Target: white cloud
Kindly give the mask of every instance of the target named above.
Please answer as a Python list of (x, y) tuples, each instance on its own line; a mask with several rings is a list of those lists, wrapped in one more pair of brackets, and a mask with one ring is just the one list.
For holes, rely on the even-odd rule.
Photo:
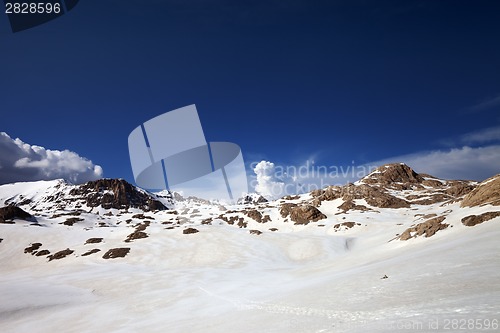
[(466, 146), (461, 148), (456, 148), (449, 150), (441, 150), (426, 152), (422, 152), (406, 155), (398, 156), (371, 163), (374, 165), (382, 165), (388, 163), (399, 162), (403, 162), (413, 168), (416, 172), (430, 174), (445, 179), (468, 179), (481, 181), (494, 175), (500, 173), (500, 145), (492, 145), (488, 146), (474, 148)]
[(492, 127), (472, 132), (462, 135), (460, 139), (462, 143), (470, 145), (475, 144), (487, 143), (489, 142), (500, 141), (500, 126)]
[(281, 180), (276, 177), (276, 172), (274, 163), (266, 161), (261, 161), (253, 169), (256, 176), (256, 180), (255, 191), (263, 196), (268, 199), (275, 199), (280, 197), (284, 195), (284, 191), (285, 183)]
[(475, 111), (477, 112), (489, 109), (500, 106), (500, 95), (497, 96), (488, 100), (486, 100), (480, 103), (469, 108), (471, 111)]
[(42, 147), (34, 145), (30, 145), (17, 138), (13, 140), (6, 132), (0, 132), (0, 184), (24, 181), (49, 180), (61, 178), (76, 184), (98, 179), (102, 177), (103, 171), (99, 165), (95, 165), (89, 160), (80, 156), (76, 153), (68, 150), (63, 151), (46, 149)]

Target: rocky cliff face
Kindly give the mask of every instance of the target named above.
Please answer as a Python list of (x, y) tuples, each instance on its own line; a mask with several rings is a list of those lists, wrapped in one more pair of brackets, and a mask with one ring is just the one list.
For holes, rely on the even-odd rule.
[(73, 189), (68, 193), (73, 196), (83, 198), (89, 207), (95, 207), (100, 206), (106, 209), (114, 208), (118, 209), (139, 208), (145, 211), (165, 210), (167, 208), (161, 202), (155, 199), (148, 193), (139, 189), (122, 179), (102, 179), (95, 181), (91, 181)]

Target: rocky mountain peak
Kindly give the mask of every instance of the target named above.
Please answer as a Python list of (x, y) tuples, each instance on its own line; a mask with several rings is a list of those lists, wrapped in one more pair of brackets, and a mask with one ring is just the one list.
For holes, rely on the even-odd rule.
[(395, 183), (414, 184), (422, 183), (424, 180), (424, 178), (407, 165), (403, 163), (395, 163), (391, 164), (387, 164), (379, 167), (367, 176), (360, 181), (367, 184), (378, 184), (383, 185)]
[(148, 193), (139, 189), (126, 181), (122, 179), (101, 179), (94, 181), (90, 181), (71, 190), (69, 194), (75, 196), (83, 196), (88, 206), (93, 207), (101, 206), (106, 209), (112, 208), (119, 209), (126, 209), (130, 207), (139, 208), (145, 211), (163, 210), (168, 209), (161, 202), (155, 199)]

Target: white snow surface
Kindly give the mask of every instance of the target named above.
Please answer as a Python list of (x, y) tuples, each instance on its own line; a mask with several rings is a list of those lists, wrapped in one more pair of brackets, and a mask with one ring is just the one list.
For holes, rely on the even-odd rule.
[[(59, 224), (71, 216), (56, 216), (47, 203), (37, 211), (29, 211), (36, 215), (38, 225), (18, 219), (14, 224), (0, 224), (0, 321), (0, 332), (308, 332), (402, 332), (499, 331), (494, 324), (500, 317), (500, 217), (472, 227), (462, 225), (461, 218), (489, 211), (500, 211), (500, 207), (459, 208), (459, 204), (412, 205), (411, 209), (379, 209), (342, 213), (338, 208), (342, 200), (323, 201), (319, 208), (328, 218), (305, 225), (296, 225), (280, 217), (279, 204), (284, 200), (260, 204), (260, 210), (270, 215), (272, 222), (258, 223), (240, 212), (255, 205), (222, 206), (190, 201), (177, 203), (177, 215), (168, 210), (154, 213), (135, 210), (92, 210), (85, 206), (79, 218), (85, 219), (72, 226)], [(0, 186), (0, 207), (6, 200), (20, 197), (39, 201), (67, 187), (62, 181), (11, 184)], [(445, 215), (450, 227), (429, 238), (421, 237), (404, 241), (393, 239), (407, 228), (423, 221), (423, 214)], [(75, 252), (64, 259), (50, 261), (44, 256), (25, 254), (24, 249), (36, 241), (52, 253), (69, 248)], [(124, 242), (137, 224), (148, 220), (132, 218), (137, 212), (152, 217), (147, 238)], [(217, 217), (221, 214), (242, 216), (248, 224), (247, 228), (230, 225)], [(106, 250), (128, 246), (131, 252), (124, 258), (102, 259)], [(465, 330), (452, 329), (452, 323), (461, 323), (474, 319), (474, 328)], [(358, 222), (358, 227), (339, 229), (334, 225), (349, 221)], [(103, 243), (85, 244), (88, 238), (103, 238)], [(198, 228), (198, 233), (182, 234), (186, 227)], [(94, 247), (102, 251), (88, 256), (80, 256)], [(490, 330), (477, 329), (479, 322), (484, 327), (489, 320)], [(260, 235), (249, 234), (252, 229), (263, 231)], [(214, 219), (211, 225), (201, 223), (208, 218)], [(309, 198), (308, 193), (293, 202)]]

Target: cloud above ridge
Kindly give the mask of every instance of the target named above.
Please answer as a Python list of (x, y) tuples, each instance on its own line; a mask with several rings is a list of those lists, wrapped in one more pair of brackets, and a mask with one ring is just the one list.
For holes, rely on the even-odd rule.
[(61, 179), (77, 184), (101, 178), (103, 174), (102, 168), (98, 165), (93, 164), (92, 161), (80, 156), (76, 153), (68, 150), (52, 150), (39, 146), (27, 144), (18, 138), (12, 139), (6, 132), (0, 132), (0, 184), (29, 181)]

